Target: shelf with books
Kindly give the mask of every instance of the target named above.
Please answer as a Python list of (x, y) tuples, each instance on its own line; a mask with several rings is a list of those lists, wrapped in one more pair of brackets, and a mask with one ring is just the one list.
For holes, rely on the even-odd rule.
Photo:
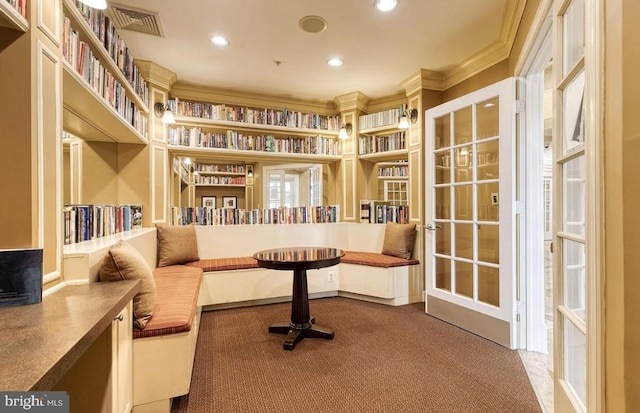
[(142, 228), (142, 205), (91, 205), (84, 204), (80, 205), (65, 205), (63, 210), (64, 220), (64, 244), (68, 245), (104, 237), (118, 233), (129, 231)]
[(371, 154), (392, 152), (397, 151), (404, 151), (406, 154), (406, 132), (402, 130), (395, 130), (397, 131), (389, 134), (375, 135), (360, 135), (358, 139), (358, 153), (360, 157)]
[(246, 184), (246, 166), (243, 164), (213, 164), (209, 163), (195, 162), (194, 165), (194, 181), (196, 186), (201, 187), (211, 186), (230, 187), (244, 187)]
[[(63, 65), (63, 106), (64, 110), (63, 117), (63, 128), (71, 133), (88, 141), (99, 141), (147, 144), (146, 129), (144, 135), (128, 122), (103, 98), (65, 61)], [(140, 115), (139, 121), (146, 125), (146, 116)]]
[[(148, 86), (137, 70), (123, 42), (118, 41), (112, 52), (126, 57), (119, 57), (117, 63), (92, 29), (82, 13), (71, 0), (64, 0), (63, 61), (63, 128), (88, 141), (111, 141), (115, 142), (147, 144), (148, 126)], [(99, 27), (104, 15), (94, 11), (86, 14), (92, 18), (92, 25)], [(118, 39), (112, 28), (106, 38), (111, 40), (109, 44)]]
[(361, 155), (360, 154), (358, 158), (362, 160), (366, 160), (372, 162), (391, 161), (401, 159), (406, 159), (409, 152), (405, 149), (401, 149), (399, 150), (387, 151), (372, 153)]
[(398, 107), (372, 113), (360, 115), (358, 119), (358, 126), (359, 133), (366, 134), (371, 134), (384, 131), (388, 131), (393, 129), (397, 129), (398, 121), (404, 109), (404, 104)]
[(246, 134), (242, 131), (210, 129), (206, 131), (199, 127), (177, 126), (179, 127), (169, 129), (169, 148), (175, 153), (200, 156), (206, 154), (222, 156), (226, 159), (267, 159), (280, 160), (285, 159), (312, 160), (316, 162), (331, 162), (341, 159), (340, 140), (320, 136), (257, 134)]
[(78, 1), (70, 0), (64, 0), (64, 16), (69, 19), (69, 25), (65, 24), (65, 32), (72, 28), (78, 33), (80, 40), (87, 43), (90, 47), (94, 57), (100, 60), (101, 65), (121, 84), (127, 97), (132, 101), (141, 112), (148, 113), (148, 86), (135, 65), (134, 60), (123, 41), (116, 32), (113, 24), (104, 11), (92, 8)]
[(172, 225), (242, 225), (289, 224), (340, 223), (340, 207), (336, 205), (327, 206), (293, 207), (285, 207), (266, 209), (246, 209), (199, 207), (171, 207), (170, 220)]
[(393, 162), (380, 162), (377, 164), (378, 168), (378, 179), (408, 179), (408, 163), (405, 159), (401, 161)]
[(395, 204), (390, 201), (368, 200), (360, 200), (360, 223), (374, 223), (383, 224), (388, 222), (399, 223), (408, 223), (409, 221), (408, 205), (404, 204)]
[(290, 134), (305, 134), (314, 135), (321, 134), (327, 136), (338, 136), (340, 127), (340, 115), (329, 116), (290, 110), (285, 108), (281, 110), (269, 108), (255, 108), (244, 106), (221, 104), (215, 104), (207, 102), (190, 102), (175, 98), (169, 100), (168, 104), (175, 117), (177, 123), (201, 126), (215, 126), (227, 128), (244, 128), (254, 130), (280, 132)]
[(0, 0), (0, 27), (5, 27), (25, 32), (29, 29), (29, 24), (26, 18), (26, 0)]

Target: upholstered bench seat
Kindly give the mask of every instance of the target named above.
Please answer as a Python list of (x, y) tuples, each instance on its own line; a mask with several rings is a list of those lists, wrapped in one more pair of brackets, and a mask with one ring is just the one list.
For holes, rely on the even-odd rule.
[(412, 265), (419, 265), (419, 260), (413, 258), (408, 259), (372, 252), (350, 251), (345, 251), (345, 255), (341, 258), (341, 263), (378, 267), (383, 268), (388, 268)]
[(226, 271), (259, 268), (257, 261), (252, 257), (232, 257), (230, 258), (224, 258), (204, 259), (187, 263), (185, 265), (202, 269), (205, 272)]
[(156, 288), (156, 303), (153, 315), (143, 330), (133, 329), (133, 339), (186, 332), (191, 330), (197, 308), (197, 302), (203, 274), (202, 269), (180, 265), (173, 265), (165, 267), (160, 267), (153, 270)]

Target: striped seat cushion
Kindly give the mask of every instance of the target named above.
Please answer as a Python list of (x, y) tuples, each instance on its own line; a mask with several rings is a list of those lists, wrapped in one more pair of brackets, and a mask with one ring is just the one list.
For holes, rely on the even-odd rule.
[(200, 268), (205, 272), (236, 270), (246, 269), (259, 268), (257, 261), (252, 257), (233, 257), (231, 258), (203, 259), (185, 264), (187, 266)]
[(386, 255), (380, 253), (353, 251), (345, 251), (345, 255), (341, 259), (341, 263), (362, 265), (369, 266), (386, 268), (411, 265), (419, 265), (419, 260), (413, 258), (407, 259)]
[(197, 301), (203, 273), (202, 269), (178, 265), (156, 268), (153, 272), (156, 288), (156, 297), (153, 315), (143, 330), (133, 328), (133, 339), (186, 332), (191, 330), (197, 305)]

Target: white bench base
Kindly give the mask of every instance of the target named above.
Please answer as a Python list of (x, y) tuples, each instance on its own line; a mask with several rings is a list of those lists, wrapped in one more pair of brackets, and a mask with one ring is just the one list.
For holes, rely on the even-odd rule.
[(197, 306), (191, 330), (188, 332), (143, 338), (133, 340), (133, 413), (164, 412), (164, 406), (168, 405), (169, 409), (165, 411), (169, 413), (171, 405), (171, 398), (188, 394), (189, 390), (197, 340), (201, 314), (201, 307)]

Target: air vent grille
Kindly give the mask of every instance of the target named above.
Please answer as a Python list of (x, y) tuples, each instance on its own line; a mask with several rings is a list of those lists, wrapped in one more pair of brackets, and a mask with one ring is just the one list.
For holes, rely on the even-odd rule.
[(136, 9), (129, 6), (125, 6), (117, 4), (111, 4), (109, 13), (117, 29), (127, 30), (164, 37), (164, 35), (158, 13), (146, 10)]

